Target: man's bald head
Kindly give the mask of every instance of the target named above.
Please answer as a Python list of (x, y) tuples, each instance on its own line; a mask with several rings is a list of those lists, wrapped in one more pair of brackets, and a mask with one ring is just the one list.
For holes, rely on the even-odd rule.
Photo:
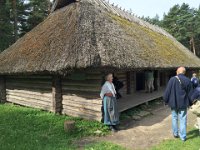
[(185, 74), (186, 72), (186, 71), (185, 67), (179, 67), (176, 72), (178, 76), (178, 74)]

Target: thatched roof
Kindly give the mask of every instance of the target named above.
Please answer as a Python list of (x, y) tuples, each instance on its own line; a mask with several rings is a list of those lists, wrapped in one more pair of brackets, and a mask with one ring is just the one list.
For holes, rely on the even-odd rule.
[(184, 66), (192, 68), (200, 68), (200, 60), (170, 35), (162, 29), (156, 26), (152, 25), (137, 18), (128, 13), (123, 11), (116, 7), (109, 4), (102, 0), (82, 0), (79, 2), (75, 2), (55, 11), (44, 21), (6, 50), (0, 54), (0, 73), (9, 73), (42, 72), (57, 72), (70, 69), (78, 68), (99, 67), (103, 68), (108, 67), (120, 69), (157, 68), (174, 68), (180, 66)]

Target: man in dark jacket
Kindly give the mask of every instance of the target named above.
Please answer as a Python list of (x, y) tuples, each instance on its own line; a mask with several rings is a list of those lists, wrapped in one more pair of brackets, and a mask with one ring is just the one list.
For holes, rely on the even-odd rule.
[(193, 101), (200, 100), (200, 84), (197, 85), (197, 86), (193, 91), (191, 98)]
[[(181, 137), (179, 138), (184, 141), (186, 140), (186, 136), (187, 120), (187, 109), (191, 104), (192, 106), (192, 102), (190, 98), (193, 88), (190, 79), (185, 76), (186, 70), (184, 67), (179, 67), (177, 70), (177, 76), (172, 77), (169, 81), (163, 97), (166, 104), (170, 106), (172, 111), (172, 124), (173, 134), (175, 138)], [(180, 125), (178, 130), (178, 119)]]
[(197, 87), (199, 83), (199, 78), (198, 80), (197, 75), (198, 74), (194, 73), (192, 75), (191, 81), (193, 85), (193, 88), (196, 88)]

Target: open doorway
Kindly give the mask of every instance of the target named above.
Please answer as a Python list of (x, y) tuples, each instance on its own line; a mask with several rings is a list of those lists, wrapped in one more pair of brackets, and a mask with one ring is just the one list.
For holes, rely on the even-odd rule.
[(165, 80), (166, 77), (164, 73), (165, 72), (160, 72), (160, 87), (162, 87), (166, 85), (166, 78)]

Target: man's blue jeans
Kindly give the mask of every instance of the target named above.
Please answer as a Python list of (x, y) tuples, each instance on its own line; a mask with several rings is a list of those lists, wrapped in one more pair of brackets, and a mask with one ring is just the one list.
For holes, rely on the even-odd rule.
[[(174, 136), (178, 136), (178, 134), (181, 139), (182, 140), (186, 140), (187, 126), (187, 109), (182, 109), (178, 110), (172, 109), (172, 127)], [(179, 129), (178, 126), (178, 121), (179, 123)]]

